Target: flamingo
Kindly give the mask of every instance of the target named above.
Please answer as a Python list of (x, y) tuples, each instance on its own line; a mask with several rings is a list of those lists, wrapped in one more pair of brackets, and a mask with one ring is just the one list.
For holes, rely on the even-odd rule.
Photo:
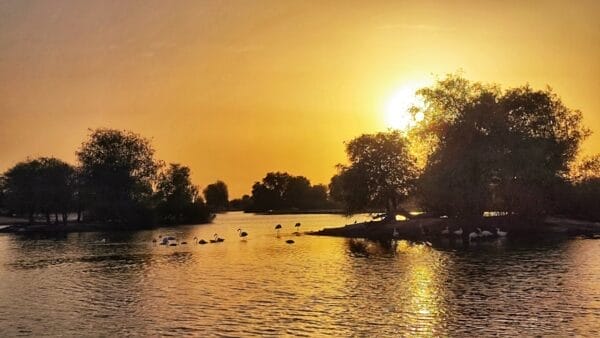
[(248, 233), (243, 231), (241, 230), (243, 229), (238, 229), (239, 236), (243, 239), (245, 239), (248, 235)]
[(449, 235), (450, 232), (448, 226), (446, 226), (441, 232), (442, 235)]
[(506, 237), (508, 233), (509, 232), (503, 231), (502, 231), (498, 228), (496, 228), (496, 232), (499, 237)]
[(211, 238), (210, 243), (217, 243), (222, 242), (225, 240), (222, 238), (218, 237), (218, 235), (216, 232), (214, 235), (214, 239), (212, 239)]
[(457, 230), (453, 231), (454, 235), (461, 236), (462, 236), (463, 232), (462, 226), (461, 228), (460, 228)]
[(194, 240), (196, 244), (205, 244), (209, 243), (207, 242), (203, 239), (198, 240), (198, 238), (196, 237), (194, 237)]
[(468, 237), (469, 241), (470, 242), (475, 239), (477, 239), (480, 235), (476, 232), (471, 232)]
[(279, 237), (279, 233), (281, 228), (282, 228), (281, 224), (277, 224), (275, 227), (276, 232), (277, 236), (278, 237)]
[(484, 237), (488, 237), (493, 236), (493, 233), (489, 231), (485, 230), (482, 231), (481, 228), (477, 228), (477, 229), (479, 232), (479, 236)]

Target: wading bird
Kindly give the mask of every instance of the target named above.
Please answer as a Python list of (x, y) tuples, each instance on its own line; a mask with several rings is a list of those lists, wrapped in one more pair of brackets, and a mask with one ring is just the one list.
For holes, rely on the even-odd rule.
[(460, 228), (457, 230), (453, 231), (454, 235), (461, 236), (462, 236), (463, 232), (462, 226), (461, 228)]
[(277, 237), (279, 237), (280, 229), (282, 228), (281, 224), (277, 224), (275, 227)]
[(489, 237), (493, 236), (493, 233), (489, 231), (485, 230), (482, 231), (481, 228), (477, 228), (477, 229), (479, 232), (479, 236), (482, 237)]
[(498, 228), (496, 228), (496, 232), (499, 237), (506, 237), (508, 233), (509, 232), (503, 231), (502, 231)]
[(240, 238), (245, 239), (248, 235), (248, 233), (243, 231), (241, 230), (243, 229), (239, 229), (236, 231), (238, 231)]

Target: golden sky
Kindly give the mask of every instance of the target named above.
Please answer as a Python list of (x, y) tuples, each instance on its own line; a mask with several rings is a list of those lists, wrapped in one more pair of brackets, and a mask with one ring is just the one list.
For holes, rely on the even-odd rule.
[(539, 88), (550, 85), (570, 107), (583, 110), (585, 124), (596, 132), (584, 145), (584, 153), (597, 153), (600, 145), (600, 1), (161, 1), (5, 1), (0, 1), (0, 171), (29, 156), (54, 156), (75, 163), (74, 149), (86, 138), (87, 128), (105, 127), (129, 129), (152, 138), (158, 158), (191, 166), (195, 183), (204, 186), (220, 178), (228, 184), (233, 198), (249, 192), (253, 182), (262, 178), (266, 172), (279, 170), (306, 176), (314, 183), (327, 183), (335, 171), (334, 165), (345, 160), (343, 142), (363, 133), (386, 130), (385, 105), (398, 89), (430, 83), (435, 77), (462, 69), (468, 79), (513, 86), (528, 83)]

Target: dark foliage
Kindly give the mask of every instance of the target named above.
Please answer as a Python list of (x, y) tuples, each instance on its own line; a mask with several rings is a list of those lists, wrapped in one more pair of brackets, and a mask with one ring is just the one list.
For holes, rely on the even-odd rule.
[(363, 135), (350, 141), (345, 148), (350, 162), (348, 166), (338, 165), (339, 173), (333, 177), (329, 186), (332, 198), (344, 204), (349, 213), (367, 210), (385, 210), (389, 216), (401, 211), (399, 206), (413, 190), (417, 174), (416, 160), (409, 152), (407, 141), (400, 132), (394, 131), (385, 133), (379, 133), (372, 135)]
[(208, 185), (203, 191), (203, 192), (205, 198), (206, 204), (211, 210), (218, 211), (222, 211), (227, 209), (229, 202), (229, 197), (227, 185), (222, 181), (218, 181)]
[(331, 208), (333, 204), (328, 201), (325, 185), (316, 185), (312, 186), (309, 180), (302, 176), (292, 176), (287, 173), (275, 172), (271, 172), (266, 175), (261, 182), (256, 182), (253, 186), (252, 191), (251, 204), (247, 211), (253, 211), (260, 212), (264, 211), (293, 210), (305, 210), (324, 209)]

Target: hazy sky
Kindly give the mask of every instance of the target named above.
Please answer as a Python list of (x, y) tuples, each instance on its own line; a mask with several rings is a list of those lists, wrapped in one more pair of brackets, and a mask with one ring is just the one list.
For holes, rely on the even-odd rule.
[(74, 151), (86, 137), (88, 128), (107, 127), (132, 130), (152, 139), (159, 159), (190, 165), (197, 185), (204, 186), (220, 178), (228, 184), (233, 198), (249, 192), (253, 182), (262, 178), (266, 172), (279, 170), (306, 176), (314, 183), (327, 183), (335, 171), (334, 165), (345, 160), (343, 142), (363, 133), (386, 130), (385, 105), (397, 90), (429, 82), (436, 76), (463, 69), (466, 78), (510, 86), (528, 83), (539, 88), (550, 84), (569, 107), (581, 109), (586, 123), (596, 133), (584, 143), (584, 152), (595, 153), (600, 149), (600, 1), (177, 1), (0, 1), (0, 172), (28, 156), (54, 156), (75, 163)]

